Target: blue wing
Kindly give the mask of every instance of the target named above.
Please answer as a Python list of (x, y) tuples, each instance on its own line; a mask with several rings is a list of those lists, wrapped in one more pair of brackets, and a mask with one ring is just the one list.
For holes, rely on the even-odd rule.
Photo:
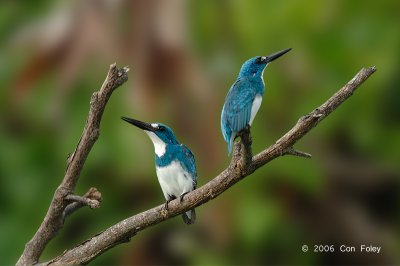
[(193, 154), (184, 144), (182, 144), (180, 145), (181, 149), (182, 153), (181, 152), (182, 157), (180, 161), (183, 163), (183, 166), (186, 171), (190, 174), (191, 174), (194, 184), (194, 188), (196, 188), (197, 184), (197, 173), (194, 155)]
[(256, 95), (256, 91), (252, 83), (246, 78), (242, 78), (237, 80), (232, 86), (227, 94), (225, 102), (221, 116), (221, 126), (223, 133), (225, 141), (229, 143), (231, 138), (231, 134), (234, 134), (240, 131), (246, 127), (250, 120), (251, 112), (252, 105)]

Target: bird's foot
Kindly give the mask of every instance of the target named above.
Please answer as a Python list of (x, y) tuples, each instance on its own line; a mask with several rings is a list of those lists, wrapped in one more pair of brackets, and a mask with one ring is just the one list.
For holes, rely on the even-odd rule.
[(181, 204), (184, 198), (184, 196), (189, 192), (186, 192), (180, 195), (180, 202)]
[(166, 201), (165, 206), (165, 210), (168, 211), (169, 209), (168, 205), (170, 201), (171, 201), (177, 198), (174, 196), (169, 196), (167, 200)]
[(250, 133), (251, 129), (251, 127), (248, 123), (245, 127), (238, 132), (237, 133), (235, 138), (239, 137), (239, 135), (241, 139), (242, 138), (246, 135)]
[(166, 201), (164, 206), (166, 211), (170, 210), (169, 209), (168, 205), (171, 200), (168, 200)]

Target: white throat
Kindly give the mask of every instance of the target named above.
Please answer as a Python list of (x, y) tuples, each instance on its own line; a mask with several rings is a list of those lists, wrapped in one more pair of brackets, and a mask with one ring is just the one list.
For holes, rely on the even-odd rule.
[(150, 131), (145, 130), (145, 131), (152, 141), (154, 145), (156, 155), (159, 157), (163, 156), (165, 154), (166, 150), (166, 143), (165, 143), (154, 133)]
[(269, 64), (267, 64), (262, 71), (261, 75), (261, 79), (264, 86), (265, 86), (265, 82), (264, 81), (263, 76), (265, 69), (268, 65)]

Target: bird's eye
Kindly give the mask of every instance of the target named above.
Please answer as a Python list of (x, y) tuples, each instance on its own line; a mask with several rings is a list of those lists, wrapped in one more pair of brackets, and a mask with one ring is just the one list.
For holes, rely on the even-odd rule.
[(165, 129), (165, 127), (164, 126), (160, 126), (157, 128), (161, 131), (164, 131)]
[(261, 56), (257, 58), (256, 63), (261, 64), (261, 63), (265, 63), (266, 61), (266, 57), (265, 56)]

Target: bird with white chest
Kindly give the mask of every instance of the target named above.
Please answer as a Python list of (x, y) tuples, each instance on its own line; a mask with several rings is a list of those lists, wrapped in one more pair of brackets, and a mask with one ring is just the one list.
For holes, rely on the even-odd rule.
[[(182, 201), (185, 194), (194, 190), (197, 185), (197, 174), (194, 156), (190, 150), (185, 145), (178, 142), (171, 128), (161, 123), (148, 123), (133, 119), (132, 118), (122, 117), (123, 120), (145, 131), (153, 142), (155, 150), (155, 157), (156, 173), (166, 201), (165, 207), (168, 209), (168, 203), (172, 200), (178, 198)], [(195, 209), (189, 211), (182, 214), (183, 219), (186, 224), (193, 224), (196, 218)]]
[(239, 132), (251, 125), (261, 105), (265, 85), (263, 78), (263, 72), (268, 64), (291, 50), (291, 48), (289, 48), (275, 53), (268, 56), (256, 56), (246, 61), (242, 66), (235, 82), (231, 87), (226, 97), (224, 105), (221, 114), (221, 128), (223, 136), (228, 145), (228, 156), (231, 152), (234, 139), (237, 137)]

